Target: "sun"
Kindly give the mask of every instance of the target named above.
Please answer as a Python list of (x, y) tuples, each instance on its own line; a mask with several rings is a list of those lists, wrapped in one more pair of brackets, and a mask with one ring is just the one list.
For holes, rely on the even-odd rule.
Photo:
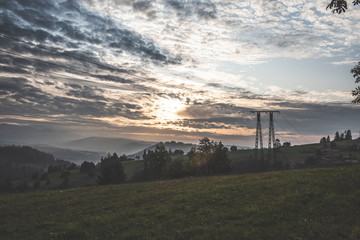
[(177, 120), (181, 118), (182, 117), (178, 115), (178, 112), (184, 109), (185, 105), (181, 100), (177, 99), (167, 99), (163, 98), (158, 101), (155, 105), (156, 107), (155, 114), (158, 120), (162, 122), (173, 121)]

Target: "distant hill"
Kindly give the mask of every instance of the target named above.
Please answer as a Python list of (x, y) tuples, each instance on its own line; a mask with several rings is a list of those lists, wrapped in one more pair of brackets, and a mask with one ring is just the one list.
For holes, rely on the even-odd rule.
[(99, 152), (82, 150), (66, 149), (49, 146), (43, 145), (32, 145), (32, 147), (41, 151), (52, 154), (57, 159), (61, 159), (76, 163), (78, 165), (79, 165), (85, 161), (92, 162), (96, 163), (100, 161), (101, 157), (106, 156), (107, 152)]
[(60, 160), (56, 160), (52, 154), (46, 153), (30, 147), (26, 146), (0, 146), (0, 180), (4, 179), (8, 177), (12, 179), (21, 178), (25, 177), (37, 172), (43, 172), (48, 166), (53, 165), (70, 165), (70, 163), (65, 161)]
[(197, 145), (189, 143), (185, 143), (181, 142), (169, 141), (171, 142), (160, 142), (152, 145), (137, 152), (133, 154), (128, 155), (130, 158), (137, 159), (138, 156), (138, 159), (142, 160), (142, 157), (145, 149), (146, 151), (150, 150), (154, 150), (158, 145), (164, 145), (164, 147), (168, 150), (172, 149), (170, 150), (174, 151), (176, 150), (180, 150), (184, 151), (185, 154), (190, 151), (190, 150), (192, 147), (196, 147)]
[(154, 142), (149, 142), (129, 139), (121, 138), (116, 138), (94, 137), (90, 137), (71, 141), (65, 142), (61, 144), (63, 148), (64, 147), (72, 149), (83, 150), (90, 151), (111, 153), (115, 152), (120, 155), (123, 154), (129, 154), (137, 152), (154, 144)]

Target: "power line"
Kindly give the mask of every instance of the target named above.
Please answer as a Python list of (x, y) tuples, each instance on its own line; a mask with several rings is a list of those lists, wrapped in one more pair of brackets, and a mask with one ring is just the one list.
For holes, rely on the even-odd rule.
[(300, 137), (303, 137), (301, 138), (305, 140), (305, 143), (306, 141), (309, 145), (311, 143), (301, 134), (297, 131), (297, 130), (290, 122), (285, 116), (286, 115), (282, 114), (281, 115), (286, 121), (295, 131)]
[[(300, 145), (300, 143), (297, 139), (297, 138), (290, 134), (289, 135), (288, 133), (287, 138), (289, 138), (289, 140), (295, 142), (299, 145)], [(289, 129), (282, 127), (281, 127), (279, 123), (275, 121), (275, 123), (280, 130), (290, 133), (292, 131), (289, 131)], [(281, 138), (282, 135), (280, 134), (277, 135)], [(282, 141), (289, 141), (286, 139), (284, 140)]]

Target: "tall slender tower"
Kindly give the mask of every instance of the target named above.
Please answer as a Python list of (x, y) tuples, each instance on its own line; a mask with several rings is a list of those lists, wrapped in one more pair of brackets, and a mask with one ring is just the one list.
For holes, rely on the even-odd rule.
[[(259, 169), (259, 167), (263, 168), (267, 167), (264, 160), (263, 145), (262, 133), (261, 126), (261, 113), (269, 113), (270, 120), (269, 123), (269, 131), (268, 152), (268, 164), (272, 163), (277, 164), (275, 153), (273, 149), (275, 144), (275, 131), (274, 126), (273, 113), (281, 113), (278, 111), (249, 111), (252, 113), (256, 113), (257, 117), (255, 147), (255, 154), (256, 168)], [(260, 164), (258, 163), (259, 155), (258, 150), (259, 152), (259, 142), (260, 144)]]

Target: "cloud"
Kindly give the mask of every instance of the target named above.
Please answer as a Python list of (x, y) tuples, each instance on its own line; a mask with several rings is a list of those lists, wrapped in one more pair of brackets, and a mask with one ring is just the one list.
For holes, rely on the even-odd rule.
[[(154, 63), (163, 64), (178, 64), (181, 59), (168, 53), (168, 50), (157, 47), (152, 40), (143, 38), (140, 34), (120, 27), (110, 19), (103, 18), (82, 10), (82, 9), (75, 1), (65, 1), (58, 5), (51, 2), (47, 4), (39, 0), (34, 0), (32, 4), (28, 4), (23, 1), (18, 1), (19, 5), (15, 4), (11, 4), (7, 5), (0, 19), (0, 28), (2, 33), (12, 36), (22, 37), (24, 39), (35, 41), (46, 44), (45, 42), (49, 41), (60, 44), (60, 46), (69, 45), (76, 47), (81, 43), (86, 47), (92, 44), (96, 44), (131, 53), (143, 59)], [(69, 19), (65, 20), (58, 14), (63, 12), (71, 12), (77, 16), (72, 20)], [(141, 2), (133, 3), (140, 8)], [(93, 29), (83, 29), (83, 25)], [(23, 9), (19, 6), (26, 6), (27, 8)]]

